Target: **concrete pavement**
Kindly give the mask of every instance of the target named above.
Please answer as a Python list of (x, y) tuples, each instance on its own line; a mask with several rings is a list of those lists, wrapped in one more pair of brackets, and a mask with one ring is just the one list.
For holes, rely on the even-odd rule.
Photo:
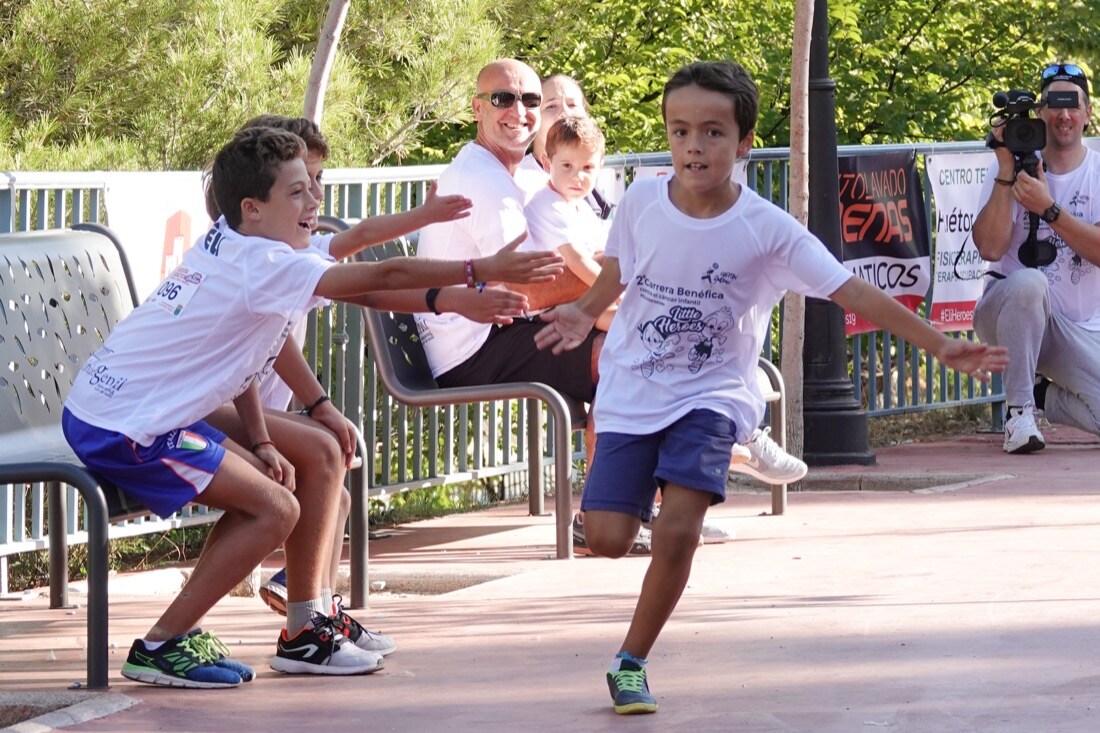
[[(1028, 457), (1002, 454), (999, 436), (979, 435), (878, 450), (878, 466), (810, 473), (855, 487), (910, 486), (896, 491), (807, 491), (791, 494), (787, 515), (772, 518), (767, 492), (737, 492), (711, 516), (737, 530), (737, 542), (700, 548), (689, 587), (650, 658), (650, 685), (662, 709), (655, 715), (621, 718), (612, 714), (603, 674), (625, 631), (648, 559), (553, 561), (553, 517), (526, 517), (522, 505), (410, 524), (371, 544), (371, 578), (388, 584), (357, 617), (396, 636), (400, 648), (374, 676), (345, 678), (285, 677), (266, 667), (281, 622), (255, 598), (225, 598), (204, 622), (230, 645), (235, 658), (257, 667), (258, 679), (233, 690), (183, 691), (134, 684), (116, 675), (127, 649), (168, 601), (162, 597), (111, 595), (112, 691), (140, 700), (127, 710), (66, 729), (84, 731), (282, 730), (461, 731), (572, 730), (815, 731), (1096, 731), (1100, 718), (1100, 442), (1066, 427), (1047, 429), (1048, 449)], [(0, 603), (0, 690), (62, 690), (82, 678), (83, 613), (49, 610), (45, 599)], [(896, 476), (927, 476), (926, 488), (889, 480)], [(387, 591), (409, 589), (449, 591), (428, 595)], [(994, 478), (957, 481), (960, 475)]]

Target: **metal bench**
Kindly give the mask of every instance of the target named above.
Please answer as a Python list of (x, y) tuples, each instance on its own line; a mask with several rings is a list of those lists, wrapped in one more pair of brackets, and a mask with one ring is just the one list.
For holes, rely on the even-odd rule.
[(66, 524), (62, 485), (74, 486), (84, 501), (88, 533), (87, 681), (90, 688), (107, 687), (107, 591), (109, 522), (148, 513), (145, 508), (131, 504), (115, 487), (103, 484), (79, 464), (64, 439), (60, 426), (62, 405), (82, 364), (101, 344), (116, 324), (137, 305), (126, 257), (109, 231), (95, 225), (78, 225), (83, 231), (50, 231), (0, 235), (0, 367), (0, 450), (0, 484), (46, 483), (48, 490), (51, 608), (68, 606)]
[[(108, 648), (108, 538), (109, 524), (150, 514), (148, 509), (127, 499), (116, 487), (101, 482), (80, 464), (63, 437), (60, 425), (63, 403), (81, 366), (126, 315), (136, 306), (137, 300), (126, 258), (115, 236), (103, 226), (82, 223), (72, 229), (0, 235), (0, 486), (44, 483), (47, 487), (49, 566), (51, 608), (68, 607), (67, 508), (62, 486), (74, 486), (83, 501), (88, 540), (87, 681), (90, 688), (107, 688)], [(361, 494), (351, 522), (354, 541), (365, 535), (367, 478), (363, 469), (364, 443), (359, 437), (359, 454), (349, 478), (354, 495)], [(352, 607), (365, 606), (367, 579), (364, 537), (362, 554), (351, 558)], [(215, 520), (221, 512), (213, 512), (200, 521)]]

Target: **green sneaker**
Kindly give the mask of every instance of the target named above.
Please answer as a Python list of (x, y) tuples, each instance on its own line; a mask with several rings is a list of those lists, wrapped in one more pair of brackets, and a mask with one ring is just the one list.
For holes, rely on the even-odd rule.
[(164, 686), (194, 688), (217, 688), (238, 686), (242, 680), (240, 675), (206, 660), (206, 651), (202, 641), (197, 641), (190, 635), (181, 635), (165, 642), (155, 650), (148, 650), (141, 639), (135, 639), (121, 671), (123, 676), (136, 681)]
[(655, 713), (658, 708), (657, 702), (648, 691), (645, 666), (631, 659), (620, 658), (620, 669), (616, 671), (608, 671), (607, 676), (608, 685), (613, 701), (614, 711), (618, 714), (636, 714)]
[(254, 670), (245, 664), (229, 659), (231, 652), (224, 642), (211, 632), (203, 632), (199, 627), (190, 632), (191, 648), (197, 652), (204, 662), (237, 673), (243, 682), (251, 682), (255, 676)]

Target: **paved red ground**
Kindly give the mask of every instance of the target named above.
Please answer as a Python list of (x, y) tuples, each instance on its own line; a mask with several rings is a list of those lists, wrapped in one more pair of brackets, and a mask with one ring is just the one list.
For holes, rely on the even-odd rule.
[[(436, 595), (374, 594), (364, 619), (396, 636), (401, 646), (378, 675), (343, 679), (282, 676), (266, 667), (280, 623), (257, 599), (227, 598), (216, 607), (205, 623), (231, 644), (235, 657), (258, 667), (259, 679), (238, 689), (196, 692), (153, 688), (113, 676), (112, 690), (141, 700), (129, 710), (67, 729), (83, 731), (365, 730), (370, 731), (657, 731), (988, 731), (1025, 733), (1100, 730), (1100, 442), (1067, 428), (1052, 428), (1048, 450), (1029, 456), (1005, 456), (996, 436), (972, 436), (880, 450), (874, 469), (843, 469), (854, 487), (862, 474), (882, 486), (890, 477), (926, 473), (999, 475), (997, 479), (949, 491), (794, 492), (786, 516), (770, 517), (767, 493), (737, 493), (711, 515), (739, 532), (736, 543), (700, 548), (689, 588), (650, 659), (650, 685), (661, 707), (657, 714), (622, 720), (611, 712), (603, 674), (624, 633), (647, 559), (553, 561), (553, 517), (525, 517), (525, 507), (510, 507), (410, 525), (372, 544), (371, 576), (392, 588), (472, 586)], [(83, 677), (83, 612), (51, 611), (43, 600), (0, 603), (0, 690), (60, 690)], [(114, 594), (110, 608), (114, 675), (133, 637), (142, 633), (167, 599)]]

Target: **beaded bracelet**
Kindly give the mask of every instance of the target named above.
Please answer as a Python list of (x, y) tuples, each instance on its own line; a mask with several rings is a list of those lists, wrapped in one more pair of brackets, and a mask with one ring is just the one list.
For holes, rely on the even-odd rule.
[(472, 288), (477, 288), (477, 283), (474, 271), (473, 260), (468, 258), (464, 263), (465, 278), (467, 287)]

